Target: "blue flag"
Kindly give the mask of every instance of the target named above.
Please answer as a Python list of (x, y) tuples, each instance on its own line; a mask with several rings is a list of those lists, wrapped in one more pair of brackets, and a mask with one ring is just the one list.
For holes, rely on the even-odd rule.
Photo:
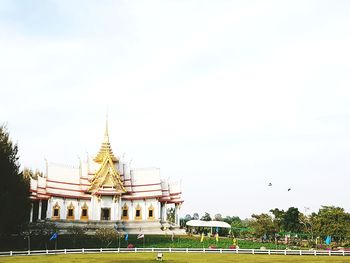
[(327, 236), (325, 240), (326, 245), (330, 245), (331, 241), (331, 236)]
[(58, 235), (56, 232), (50, 237), (52, 238), (48, 239), (51, 241), (52, 240), (57, 239)]
[(128, 241), (128, 232), (125, 236), (125, 241)]

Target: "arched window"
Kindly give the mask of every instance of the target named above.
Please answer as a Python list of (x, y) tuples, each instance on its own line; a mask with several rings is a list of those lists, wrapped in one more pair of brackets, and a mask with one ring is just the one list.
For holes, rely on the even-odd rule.
[(69, 206), (67, 208), (67, 220), (72, 220), (76, 219), (74, 217), (74, 204), (73, 206), (72, 201)]
[(83, 205), (81, 208), (81, 215), (80, 220), (87, 221), (88, 219), (88, 207), (85, 201)]
[(124, 220), (129, 220), (128, 213), (128, 207), (126, 203), (125, 203), (122, 208), (122, 214), (121, 219)]
[(154, 218), (154, 208), (152, 204), (151, 204), (148, 209), (148, 220), (154, 220), (155, 216)]
[(135, 209), (135, 220), (142, 220), (142, 209), (140, 205), (138, 204)]
[(58, 202), (56, 202), (56, 203), (53, 207), (52, 219), (55, 220), (59, 220), (60, 218), (60, 205), (59, 207)]

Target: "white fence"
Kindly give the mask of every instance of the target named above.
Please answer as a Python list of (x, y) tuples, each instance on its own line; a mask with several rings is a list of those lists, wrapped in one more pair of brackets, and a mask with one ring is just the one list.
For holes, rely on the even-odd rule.
[(87, 249), (81, 248), (83, 249), (64, 249), (52, 250), (14, 251), (0, 252), (0, 256), (14, 256), (37, 255), (60, 254), (74, 254), (97, 253), (139, 253), (137, 252), (146, 253), (158, 252), (169, 253), (217, 253), (240, 254), (249, 254), (282, 255), (302, 255), (325, 256), (350, 256), (350, 251), (336, 250), (338, 251), (326, 250), (271, 250), (249, 249), (230, 249), (190, 248), (111, 248)]

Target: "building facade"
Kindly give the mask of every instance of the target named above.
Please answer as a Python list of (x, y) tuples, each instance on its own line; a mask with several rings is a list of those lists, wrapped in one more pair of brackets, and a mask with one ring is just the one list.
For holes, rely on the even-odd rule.
[(87, 222), (111, 222), (138, 222), (138, 228), (148, 223), (161, 224), (166, 222), (167, 208), (171, 207), (175, 208), (175, 225), (179, 226), (179, 209), (183, 201), (180, 182), (171, 182), (161, 179), (159, 168), (151, 168), (131, 169), (129, 164), (119, 160), (113, 153), (109, 139), (107, 123), (102, 145), (97, 155), (93, 158), (88, 156), (85, 161), (80, 161), (79, 167), (72, 167), (46, 162), (46, 170), (43, 175), (31, 180), (31, 195), (32, 205), (30, 221), (45, 220), (57, 222)]

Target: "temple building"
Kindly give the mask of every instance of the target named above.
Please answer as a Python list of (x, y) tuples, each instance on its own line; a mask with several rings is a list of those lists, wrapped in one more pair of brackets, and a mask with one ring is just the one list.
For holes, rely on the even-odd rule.
[(73, 225), (80, 225), (85, 227), (114, 225), (130, 233), (142, 230), (157, 234), (167, 223), (167, 208), (173, 207), (175, 211), (173, 226), (179, 226), (179, 210), (182, 203), (181, 182), (171, 182), (160, 178), (160, 168), (145, 168), (131, 169), (129, 164), (120, 160), (113, 152), (109, 141), (108, 126), (107, 122), (103, 141), (100, 150), (94, 158), (88, 156), (85, 160), (80, 162), (78, 167), (60, 165), (46, 161), (46, 170), (43, 175), (36, 178), (32, 178), (30, 187), (32, 204), (30, 222), (40, 221), (51, 222), (62, 228)]

